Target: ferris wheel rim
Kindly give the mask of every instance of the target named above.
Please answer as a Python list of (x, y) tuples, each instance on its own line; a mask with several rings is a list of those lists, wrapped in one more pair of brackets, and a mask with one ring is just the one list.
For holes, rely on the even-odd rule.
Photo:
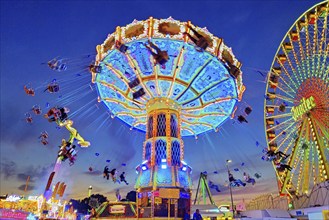
[[(266, 83), (265, 95), (267, 95), (270, 90), (269, 91), (270, 83), (270, 77), (269, 77), (275, 65), (275, 63), (277, 63), (281, 66), (283, 66), (283, 64), (281, 64), (277, 61), (277, 57), (283, 47), (283, 46), (292, 30), (297, 26), (299, 21), (300, 21), (313, 10), (322, 5), (326, 5), (324, 6), (328, 8), (329, 7), (329, 1), (323, 1), (311, 7), (306, 11), (299, 16), (299, 17), (291, 26), (287, 31), (283, 38), (282, 39), (274, 56), (269, 74), (266, 80), (265, 79)], [(264, 125), (266, 137), (267, 148), (270, 149), (270, 142), (269, 138), (267, 134), (267, 124), (266, 119), (268, 118), (267, 115), (268, 100), (264, 99)], [(301, 119), (299, 120), (300, 124), (297, 130), (300, 129), (304, 129), (300, 127), (304, 126), (302, 124), (304, 120)], [(273, 166), (277, 177), (279, 177), (280, 176), (278, 172), (275, 168), (275, 165), (272, 163)], [(326, 11), (326, 16), (328, 16), (329, 14), (328, 9)], [(282, 183), (282, 179), (278, 178), (278, 181)], [(289, 191), (285, 190), (290, 196), (291, 196)], [(297, 146), (293, 146), (290, 148), (294, 148)], [(293, 183), (292, 183), (290, 180), (290, 184), (295, 184)], [(281, 88), (280, 91), (284, 91)], [(301, 137), (301, 134), (297, 135)], [(313, 154), (313, 158), (314, 156), (314, 152), (312, 152)], [(299, 165), (295, 166), (299, 168)], [(281, 98), (280, 100), (285, 100)], [(287, 178), (283, 180), (286, 181)], [(326, 22), (328, 22), (327, 19)], [(291, 179), (293, 178), (292, 176)]]

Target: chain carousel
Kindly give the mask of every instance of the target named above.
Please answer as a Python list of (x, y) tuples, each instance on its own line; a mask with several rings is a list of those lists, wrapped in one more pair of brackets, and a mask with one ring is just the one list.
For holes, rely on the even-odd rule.
[[(131, 130), (139, 130), (146, 133), (146, 137), (143, 147), (142, 162), (135, 168), (138, 175), (135, 187), (137, 191), (137, 212), (139, 217), (175, 217), (182, 218), (185, 212), (190, 211), (191, 186), (191, 168), (184, 160), (184, 146), (182, 137), (193, 136), (197, 139), (200, 134), (210, 131), (217, 131), (224, 122), (233, 116), (236, 103), (241, 99), (245, 88), (242, 82), (241, 64), (234, 56), (231, 49), (224, 44), (223, 39), (214, 36), (205, 28), (199, 28), (188, 22), (181, 22), (171, 18), (165, 19), (155, 19), (151, 17), (143, 21), (135, 21), (124, 27), (117, 27), (115, 32), (109, 35), (103, 44), (97, 46), (97, 55), (95, 65), (91, 68), (92, 76), (92, 82), (96, 83), (99, 96), (98, 101), (104, 103), (108, 108), (112, 118), (118, 118), (129, 126)], [(154, 62), (159, 61), (157, 56), (165, 51), (167, 55), (165, 62)], [(206, 46), (200, 46), (200, 40), (206, 42)]]

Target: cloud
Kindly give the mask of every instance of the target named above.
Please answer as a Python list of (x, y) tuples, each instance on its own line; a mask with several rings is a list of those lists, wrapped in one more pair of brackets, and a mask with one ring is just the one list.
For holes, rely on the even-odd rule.
[(18, 173), (17, 176), (16, 176), (19, 181), (26, 181), (29, 175), (30, 177), (30, 182), (36, 182), (39, 180), (40, 180), (46, 176), (50, 175), (49, 174), (49, 170), (54, 166), (54, 164), (50, 164), (52, 165), (44, 166), (45, 167), (39, 166), (35, 167), (32, 165), (26, 168), (24, 172), (22, 173)]
[[(25, 190), (26, 185), (24, 184), (21, 185), (17, 188), (22, 191), (26, 191)], [(27, 190), (28, 191), (34, 190), (36, 187), (32, 185), (28, 185)]]
[(5, 160), (1, 162), (1, 172), (4, 176), (5, 179), (7, 179), (12, 176), (14, 176), (17, 169), (17, 166), (15, 162), (13, 161), (11, 161)]

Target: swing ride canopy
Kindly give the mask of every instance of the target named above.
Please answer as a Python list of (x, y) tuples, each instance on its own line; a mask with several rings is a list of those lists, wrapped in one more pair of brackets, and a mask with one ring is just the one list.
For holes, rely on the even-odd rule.
[[(108, 108), (112, 118), (117, 117), (134, 129), (146, 131), (147, 109), (152, 101), (160, 98), (170, 106), (180, 111), (181, 117), (180, 121), (181, 135), (186, 136), (197, 135), (212, 129), (216, 131), (226, 119), (233, 116), (236, 102), (240, 100), (245, 89), (242, 80), (242, 73), (236, 79), (230, 75), (227, 67), (229, 62), (240, 69), (241, 65), (233, 54), (231, 49), (224, 44), (223, 39), (213, 36), (207, 29), (193, 26), (195, 30), (206, 38), (210, 42), (210, 46), (204, 51), (197, 51), (192, 41), (182, 33), (188, 32), (188, 22), (181, 22), (171, 18), (158, 20), (151, 17), (147, 20), (139, 21), (135, 20), (130, 24), (124, 27), (117, 27), (115, 32), (109, 35), (103, 44), (97, 46), (97, 55), (95, 64), (102, 67), (100, 72), (92, 72), (92, 81), (97, 84), (99, 96), (97, 101), (103, 101)], [(151, 54), (145, 46), (149, 39), (163, 51), (168, 51), (169, 59), (165, 66), (155, 65)], [(128, 49), (125, 53), (115, 49), (115, 41), (121, 41)], [(134, 99), (132, 95), (142, 89), (146, 94)], [(135, 80), (139, 84), (132, 88), (128, 84)]]

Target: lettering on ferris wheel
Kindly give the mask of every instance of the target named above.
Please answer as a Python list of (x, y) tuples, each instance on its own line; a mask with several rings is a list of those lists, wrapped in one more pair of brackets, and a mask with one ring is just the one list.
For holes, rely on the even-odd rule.
[(312, 97), (311, 95), (310, 97), (306, 99), (304, 98), (301, 99), (300, 104), (300, 105), (292, 107), (291, 110), (292, 116), (295, 121), (301, 116), (306, 113), (308, 112), (316, 106), (313, 95)]

